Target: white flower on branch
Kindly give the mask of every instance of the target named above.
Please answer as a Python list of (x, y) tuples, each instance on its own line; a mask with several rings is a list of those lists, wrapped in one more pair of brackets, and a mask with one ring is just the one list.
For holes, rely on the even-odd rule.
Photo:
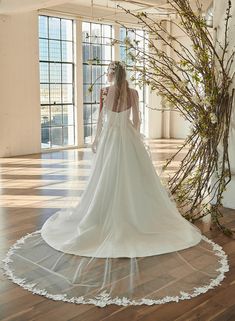
[(202, 140), (202, 141), (205, 145), (208, 141), (208, 138), (207, 137), (203, 137)]
[(215, 113), (210, 113), (210, 119), (212, 124), (214, 124), (218, 122), (218, 121), (217, 117)]
[(131, 76), (130, 79), (133, 83), (136, 79), (134, 76)]
[(201, 104), (201, 98), (199, 96), (195, 95), (191, 98), (191, 99), (193, 103), (197, 104), (195, 105)]
[(186, 80), (182, 80), (177, 82), (178, 87), (183, 88), (181, 89), (186, 89), (184, 88), (188, 85), (188, 81)]
[(133, 67), (133, 71), (137, 71), (142, 72), (143, 68), (142, 69), (140, 68), (135, 65)]
[(131, 60), (132, 61), (134, 62), (136, 59), (136, 55), (132, 52), (128, 52), (128, 56)]

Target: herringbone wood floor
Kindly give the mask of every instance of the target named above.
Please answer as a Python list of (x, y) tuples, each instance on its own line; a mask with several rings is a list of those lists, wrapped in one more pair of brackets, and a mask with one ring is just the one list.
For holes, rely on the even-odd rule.
[[(119, 307), (114, 305), (103, 308), (98, 308), (91, 305), (79, 305), (49, 300), (41, 296), (32, 294), (5, 278), (0, 269), (0, 320), (4, 321), (8, 320), (25, 321), (30, 320), (55, 321), (144, 321), (235, 321), (235, 242), (222, 234), (215, 228), (206, 232), (207, 236), (222, 246), (229, 256), (230, 271), (226, 274), (226, 278), (219, 287), (193, 299), (164, 305)], [(0, 191), (1, 199), (0, 222), (0, 258), (3, 258), (6, 251), (18, 238), (41, 227), (44, 221), (53, 213), (66, 204), (66, 184), (68, 176), (76, 165), (78, 176), (80, 196), (83, 190), (90, 171), (90, 160), (92, 156), (91, 149), (71, 150), (18, 157), (0, 159), (0, 172), (1, 186)], [(154, 165), (158, 169), (164, 160), (176, 150), (180, 144), (181, 140), (150, 140), (149, 144), (151, 148)], [(235, 227), (235, 210), (224, 209), (224, 220), (228, 226)], [(184, 150), (177, 158), (178, 162), (185, 152)], [(177, 160), (173, 165), (172, 170), (177, 167)], [(207, 227), (204, 223), (202, 227), (206, 231)]]

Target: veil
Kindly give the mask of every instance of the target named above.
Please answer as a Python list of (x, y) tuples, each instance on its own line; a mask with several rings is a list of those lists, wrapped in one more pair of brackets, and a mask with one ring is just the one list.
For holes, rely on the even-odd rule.
[[(98, 120), (96, 135), (92, 146), (93, 156), (88, 180), (79, 202), (75, 202), (79, 189), (72, 187), (73, 198), (70, 204), (53, 215), (43, 224), (42, 229), (25, 235), (10, 248), (3, 260), (4, 274), (15, 283), (32, 293), (42, 295), (50, 299), (80, 304), (92, 304), (102, 307), (111, 304), (123, 305), (160, 304), (192, 298), (211, 289), (220, 284), (229, 268), (226, 255), (220, 246), (201, 234), (199, 229), (179, 216), (176, 206), (156, 178), (156, 174), (140, 135), (140, 125), (138, 92), (130, 87), (126, 81), (125, 70), (121, 63), (113, 62), (109, 67), (109, 73), (115, 76), (112, 85), (101, 90), (101, 108)], [(76, 183), (80, 182), (78, 165), (74, 162), (70, 174)], [(156, 234), (156, 226), (159, 222), (159, 226)], [(144, 195), (139, 193), (142, 188)], [(71, 187), (69, 180), (66, 184)]]
[[(122, 132), (126, 130), (127, 125), (131, 124), (140, 135), (140, 130), (141, 120), (139, 106), (139, 98), (138, 91), (129, 87), (129, 83), (126, 79), (126, 72), (123, 64), (118, 61), (110, 63), (107, 74), (111, 76), (115, 74), (114, 84), (108, 87), (101, 89), (100, 96), (100, 111), (97, 124), (97, 128), (95, 138), (92, 147), (93, 152), (96, 152), (101, 133), (104, 125), (107, 119), (107, 113), (112, 112), (111, 120), (107, 124), (106, 128), (112, 126), (117, 122), (120, 117), (120, 113), (127, 112), (129, 117), (123, 117), (123, 121), (121, 122)], [(129, 120), (132, 119), (132, 122)]]

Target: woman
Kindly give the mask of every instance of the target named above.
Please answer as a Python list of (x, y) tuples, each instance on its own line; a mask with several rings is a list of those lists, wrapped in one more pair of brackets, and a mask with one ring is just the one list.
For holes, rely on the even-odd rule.
[[(44, 223), (41, 233), (45, 241), (54, 248), (67, 253), (85, 256), (105, 258), (124, 257), (140, 257), (166, 253), (183, 249), (196, 245), (201, 241), (201, 231), (181, 216), (176, 207), (169, 198), (158, 177), (143, 143), (139, 132), (140, 126), (138, 92), (130, 88), (126, 79), (126, 70), (120, 62), (114, 62), (109, 65), (108, 72), (108, 79), (112, 84), (101, 92), (103, 97), (98, 122), (96, 136), (92, 146), (93, 152), (97, 151), (89, 181), (78, 206), (68, 216), (61, 212), (54, 214)], [(131, 113), (133, 122), (130, 121)]]
[(90, 177), (86, 188), (78, 205), (58, 211), (43, 223), (42, 229), (25, 236), (10, 248), (5, 259), (5, 274), (13, 281), (31, 292), (45, 296), (51, 299), (75, 303), (94, 304), (102, 307), (108, 304), (127, 305), (158, 304), (192, 298), (220, 284), (228, 268), (226, 256), (220, 247), (202, 236), (200, 230), (182, 217), (160, 182), (141, 137), (138, 98), (137, 91), (130, 88), (126, 79), (126, 70), (120, 62), (112, 62), (108, 69), (108, 79), (112, 84), (102, 90), (100, 111), (95, 139), (92, 145), (94, 155)]

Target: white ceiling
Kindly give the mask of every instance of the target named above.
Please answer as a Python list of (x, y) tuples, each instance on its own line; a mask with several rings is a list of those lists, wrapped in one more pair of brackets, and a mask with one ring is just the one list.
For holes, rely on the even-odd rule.
[[(123, 10), (117, 8), (117, 4), (127, 9), (131, 10), (131, 12), (144, 11), (152, 15), (157, 19), (167, 18), (173, 12), (167, 0), (0, 0), (0, 14), (16, 14), (21, 12), (25, 12), (33, 10), (42, 10), (46, 9), (52, 12), (65, 13), (72, 15), (77, 15), (83, 17), (109, 21), (108, 20), (114, 21), (116, 20), (125, 22), (135, 22), (135, 19), (130, 21), (130, 15), (127, 16)], [(206, 10), (213, 0), (201, 0), (205, 10)], [(196, 0), (191, 0), (193, 6)]]

